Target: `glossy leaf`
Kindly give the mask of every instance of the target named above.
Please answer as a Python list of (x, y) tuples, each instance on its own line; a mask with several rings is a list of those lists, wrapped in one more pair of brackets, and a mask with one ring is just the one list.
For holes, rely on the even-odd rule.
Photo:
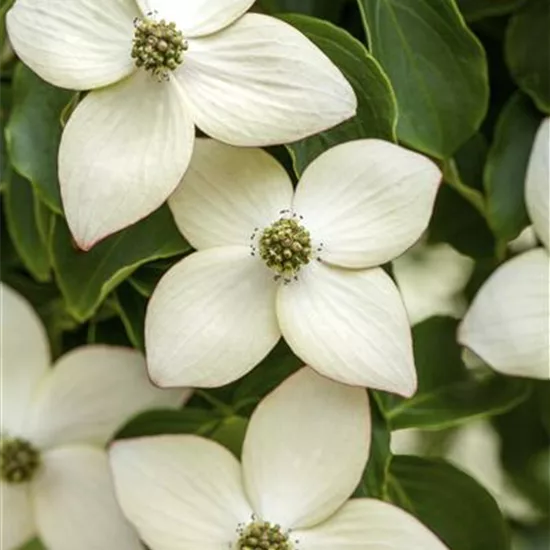
[(525, 4), (525, 0), (457, 0), (457, 6), (467, 21), (475, 21), (487, 17), (491, 17), (505, 15), (515, 11)]
[(12, 164), (17, 171), (31, 182), (42, 200), (53, 210), (58, 213), (62, 211), (57, 172), (57, 154), (61, 132), (61, 112), (73, 96), (73, 92), (57, 88), (45, 82), (23, 64), (19, 64), (14, 71), (12, 95), (12, 112), (5, 130), (8, 149)]
[(525, 206), (525, 176), (534, 138), (540, 124), (541, 118), (529, 99), (521, 93), (516, 93), (511, 98), (503, 110), (497, 124), (493, 142), (489, 152), (484, 174), (484, 183), (487, 199), (487, 216), (490, 226), (497, 237), (506, 242), (515, 238), (530, 223)]
[(153, 260), (175, 256), (189, 250), (189, 246), (178, 231), (167, 208), (163, 207), (144, 220), (106, 239), (87, 252), (83, 252), (74, 245), (67, 227), (61, 217), (55, 220), (51, 238), (51, 249), (53, 266), (60, 289), (66, 300), (68, 309), (75, 318), (83, 321), (91, 317), (109, 292), (130, 275), (138, 266)]
[(377, 61), (373, 58), (362, 44), (345, 31), (324, 21), (304, 16), (292, 15), (281, 18), (291, 24), (318, 46), (341, 70), (354, 89), (358, 100), (357, 116), (331, 129), (287, 146), (293, 157), (295, 171), (299, 176), (309, 163), (327, 149), (342, 142), (363, 138), (379, 138), (395, 142), (395, 127), (397, 120), (396, 102), (390, 83)]
[(129, 339), (135, 348), (145, 351), (144, 334), (144, 329), (147, 300), (130, 285), (126, 283), (122, 283), (115, 291), (115, 306), (124, 325)]
[(488, 96), (488, 83), (486, 59), (483, 48), (467, 27), (452, 0), (358, 0), (362, 13), (371, 52), (380, 63), (389, 77), (397, 97), (399, 112), (397, 133), (400, 140), (430, 155), (441, 158), (449, 158), (478, 128), (487, 110)]
[(520, 88), (531, 97), (539, 109), (544, 112), (550, 114), (550, 37), (548, 29), (550, 28), (550, 10), (547, 0), (529, 0), (525, 7), (512, 17), (508, 27), (505, 44), (505, 49), (507, 64), (514, 79)]
[(5, 179), (5, 210), (7, 226), (14, 246), (23, 263), (36, 280), (44, 282), (51, 278), (49, 257), (44, 236), (45, 225), (53, 214), (36, 198), (30, 183), (11, 169), (8, 169)]
[(508, 533), (501, 512), (492, 496), (472, 478), (453, 466), (441, 460), (407, 456), (395, 456), (390, 464), (388, 490), (391, 501), (413, 514), (436, 534), (453, 550), (509, 550), (510, 544)]

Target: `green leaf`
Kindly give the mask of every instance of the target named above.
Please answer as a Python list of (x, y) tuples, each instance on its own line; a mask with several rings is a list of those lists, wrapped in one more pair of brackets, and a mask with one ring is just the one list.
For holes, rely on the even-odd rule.
[(128, 281), (140, 294), (146, 298), (151, 296), (160, 279), (177, 260), (171, 259), (163, 259), (148, 263), (140, 267), (129, 277)]
[(37, 539), (36, 539), (32, 541), (23, 546), (20, 550), (47, 550), (45, 546)]
[(550, 24), (550, 10), (547, 0), (531, 0), (524, 8), (511, 18), (507, 31), (505, 43), (505, 52), (507, 64), (514, 79), (520, 88), (533, 99), (538, 108), (545, 113), (550, 114), (550, 36), (549, 32)]
[(388, 74), (398, 101), (399, 117), (397, 131), (399, 139), (417, 149), (439, 158), (449, 158), (478, 128), (487, 110), (489, 89), (485, 53), (479, 42), (466, 26), (461, 16), (452, 0), (358, 0), (372, 53)]
[(221, 419), (215, 412), (186, 406), (180, 410), (164, 409), (152, 410), (141, 413), (132, 419), (124, 426), (119, 430), (114, 439), (123, 439), (141, 437), (162, 434), (194, 434), (200, 432), (206, 431), (210, 432), (218, 425)]
[(462, 424), (474, 418), (484, 417), (502, 413), (512, 408), (526, 399), (530, 391), (530, 385), (523, 380), (500, 376), (490, 373), (483, 377), (476, 377), (467, 370), (461, 359), (461, 349), (456, 341), (457, 320), (443, 317), (433, 317), (413, 327), (413, 334), (415, 361), (418, 378), (418, 389), (415, 395), (408, 399), (379, 392), (375, 394), (384, 415), (392, 430), (408, 428), (442, 429)]
[(71, 99), (73, 92), (57, 88), (43, 81), (23, 64), (18, 64), (14, 73), (11, 115), (5, 130), (8, 149), (12, 164), (17, 171), (31, 182), (42, 200), (53, 210), (58, 213), (62, 212), (57, 172), (57, 156), (61, 132), (60, 115), (65, 106)]
[(114, 291), (115, 301), (115, 306), (124, 325), (128, 337), (134, 347), (143, 351), (145, 350), (144, 333), (145, 317), (147, 300), (129, 284), (123, 283)]
[(494, 140), (489, 152), (484, 174), (484, 183), (487, 199), (487, 219), (494, 233), (500, 240), (507, 242), (515, 238), (529, 223), (524, 197), (525, 191), (525, 176), (532, 146), (541, 118), (529, 99), (521, 93), (516, 93), (510, 99), (501, 113), (495, 131)]
[(257, 3), (269, 14), (292, 13), (299, 13), (331, 20), (337, 22), (346, 0), (332, 0), (328, 1), (310, 0), (261, 0)]
[(280, 17), (304, 34), (326, 54), (340, 69), (355, 91), (358, 101), (357, 115), (335, 127), (319, 134), (288, 145), (293, 159), (295, 171), (299, 175), (309, 163), (326, 150), (335, 145), (352, 140), (364, 138), (378, 138), (392, 141), (396, 141), (395, 130), (397, 119), (396, 101), (388, 79), (377, 62), (360, 42), (345, 31), (327, 22), (305, 16), (294, 15)]
[(240, 458), (248, 424), (248, 419), (238, 416), (230, 416), (232, 417), (225, 418), (209, 436), (209, 438), (221, 444), (229, 450), (239, 459)]
[(437, 196), (432, 217), (429, 228), (429, 243), (447, 242), (458, 251), (473, 258), (489, 258), (494, 255), (496, 246), (495, 238), (479, 208), (475, 207), (472, 202), (464, 197), (464, 190), (460, 191), (456, 188), (456, 184), (451, 185), (445, 182), (441, 187)]
[(5, 201), (4, 206), (8, 230), (15, 248), (25, 266), (36, 280), (43, 282), (47, 281), (51, 278), (50, 265), (47, 247), (43, 237), (43, 219), (44, 214), (48, 217), (52, 215), (41, 202), (37, 199), (29, 182), (11, 169), (5, 176)]
[(51, 245), (52, 263), (60, 289), (67, 302), (68, 311), (78, 320), (85, 321), (91, 317), (108, 294), (140, 265), (153, 260), (170, 257), (189, 251), (190, 247), (176, 228), (170, 213), (165, 205), (144, 220), (104, 240), (87, 252), (77, 249), (73, 242), (68, 228), (61, 218), (56, 218), (51, 235)]
[(487, 17), (491, 17), (508, 14), (514, 12), (524, 4), (526, 0), (457, 0), (457, 4), (459, 9), (467, 21), (475, 21)]
[(370, 399), (370, 404), (371, 408), (372, 430), (371, 445), (369, 458), (359, 485), (353, 496), (358, 498), (365, 497), (382, 499), (386, 499), (387, 495), (387, 478), (392, 455), (390, 448), (390, 432), (386, 421), (380, 411), (374, 399)]
[(505, 523), (499, 508), (491, 495), (473, 479), (455, 467), (441, 460), (407, 456), (397, 456), (392, 459), (389, 470), (388, 490), (392, 502), (410, 512), (441, 538), (451, 550), (509, 550), (510, 542)]

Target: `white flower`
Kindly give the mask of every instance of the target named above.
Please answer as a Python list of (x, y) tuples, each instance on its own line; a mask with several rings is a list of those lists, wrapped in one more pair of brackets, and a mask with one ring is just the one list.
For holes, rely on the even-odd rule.
[[(241, 466), (231, 453), (218, 444), (200, 437), (187, 435), (159, 436), (117, 442), (111, 447), (110, 454), (116, 489), (122, 509), (152, 550), (236, 550), (268, 548), (283, 550), (334, 550), (373, 549), (402, 550), (406, 549), (445, 550), (444, 544), (415, 518), (402, 510), (387, 503), (370, 499), (349, 499), (361, 479), (369, 455), (371, 424), (366, 391), (327, 380), (306, 367), (287, 380), (260, 403), (251, 418), (244, 442)], [(260, 545), (252, 540), (253, 533), (278, 542), (278, 546)]]
[(104, 445), (121, 424), (135, 414), (147, 408), (180, 405), (186, 394), (181, 390), (164, 391), (153, 387), (148, 381), (143, 358), (134, 350), (96, 345), (83, 347), (69, 353), (57, 362), (54, 369), (49, 368), (50, 358), (48, 341), (40, 321), (28, 303), (10, 288), (1, 285), (2, 315), (1, 326), (2, 396), (0, 458), (1, 550), (13, 550), (38, 534), (49, 550), (96, 550), (100, 548), (122, 550), (142, 550), (136, 533), (123, 516), (116, 501)]
[(258, 146), (297, 140), (335, 125), (354, 115), (357, 101), (350, 85), (325, 55), (293, 27), (277, 19), (258, 14), (244, 14), (254, 0), (18, 0), (7, 16), (8, 35), (18, 56), (42, 78), (58, 86), (78, 90), (92, 90), (77, 107), (64, 130), (59, 155), (59, 175), (66, 218), (78, 244), (86, 250), (103, 237), (141, 219), (161, 205), (178, 184), (188, 164), (193, 149), (195, 125), (212, 137), (235, 145)]
[(387, 142), (376, 140), (361, 140), (338, 145), (314, 160), (304, 173), (295, 193), (285, 169), (264, 151), (257, 149), (239, 149), (211, 140), (198, 140), (189, 170), (169, 204), (182, 233), (197, 250), (167, 272), (152, 295), (146, 318), (146, 344), (149, 373), (159, 386), (211, 387), (237, 380), (260, 362), (283, 336), (296, 354), (320, 373), (342, 382), (387, 390), (408, 396), (415, 392), (416, 381), (407, 316), (397, 288), (388, 275), (378, 266), (395, 258), (416, 241), (428, 223), (441, 174), (427, 158)]
[(525, 185), (525, 196), (528, 211), (536, 233), (543, 246), (528, 251), (506, 262), (495, 271), (478, 292), (459, 329), (459, 341), (496, 370), (505, 374), (544, 379), (550, 379), (550, 258), (548, 250), (550, 225), (549, 210), (549, 179), (550, 117), (543, 121), (535, 139), (528, 166)]

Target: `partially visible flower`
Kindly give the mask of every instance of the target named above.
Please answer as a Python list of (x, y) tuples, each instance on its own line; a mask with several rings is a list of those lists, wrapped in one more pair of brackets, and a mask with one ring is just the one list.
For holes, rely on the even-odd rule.
[(420, 237), (429, 221), (440, 178), (439, 169), (427, 158), (390, 143), (377, 140), (360, 140), (341, 144), (324, 153), (309, 165), (294, 192), (289, 176), (278, 162), (261, 149), (239, 149), (212, 140), (198, 139), (189, 171), (169, 203), (180, 230), (197, 250), (168, 271), (155, 290), (148, 307), (146, 322), (146, 345), (149, 373), (158, 386), (219, 386), (238, 379), (260, 362), (283, 336), (295, 353), (320, 373), (341, 382), (372, 387), (410, 396), (416, 389), (416, 380), (409, 324), (399, 292), (390, 277), (378, 266), (397, 257)]
[(543, 246), (525, 252), (506, 262), (495, 271), (478, 292), (459, 329), (459, 341), (496, 370), (504, 374), (544, 379), (550, 379), (550, 268), (549, 243), (550, 221), (549, 215), (550, 161), (550, 117), (541, 124), (532, 149), (525, 182), (525, 195), (527, 208), (536, 233)]
[(472, 273), (474, 262), (469, 258), (460, 254), (447, 244), (430, 245), (420, 242), (393, 262), (393, 270), (396, 282), (404, 301), (411, 325), (419, 323), (433, 316), (444, 315), (459, 318), (464, 314), (467, 306), (463, 293), (465, 287)]
[(7, 16), (7, 27), (12, 44), (20, 58), (45, 80), (63, 88), (91, 91), (78, 106), (64, 129), (59, 154), (59, 177), (66, 218), (78, 245), (87, 250), (102, 238), (141, 219), (161, 205), (178, 184), (187, 167), (193, 148), (196, 125), (210, 136), (235, 145), (257, 146), (294, 141), (336, 125), (355, 114), (357, 102), (354, 92), (337, 67), (301, 33), (280, 20), (260, 14), (244, 14), (255, 0), (17, 0)]
[(200, 437), (184, 435), (150, 437), (116, 442), (111, 448), (110, 455), (117, 494), (123, 510), (151, 550), (305, 550), (402, 549), (446, 550), (444, 544), (413, 516), (390, 504), (372, 499), (349, 499), (361, 479), (369, 455), (371, 424), (366, 391), (326, 380), (307, 366), (287, 380), (260, 403), (251, 418), (245, 438), (241, 465), (231, 453), (218, 444)]
[(180, 390), (163, 391), (153, 387), (147, 378), (144, 359), (134, 350), (96, 345), (79, 348), (63, 356), (53, 369), (49, 369), (50, 355), (46, 334), (38, 318), (28, 303), (10, 288), (1, 285), (1, 383), (2, 402), (0, 451), (1, 549), (13, 550), (38, 534), (49, 550), (96, 550), (100, 548), (122, 550), (141, 550), (139, 539), (122, 514), (116, 501), (104, 446), (121, 424), (135, 414), (147, 408), (180, 405), (188, 392)]

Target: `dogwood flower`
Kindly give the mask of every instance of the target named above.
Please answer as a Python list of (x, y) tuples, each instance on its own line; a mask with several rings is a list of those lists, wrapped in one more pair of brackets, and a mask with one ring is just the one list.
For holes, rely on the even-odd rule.
[(141, 550), (142, 546), (134, 530), (124, 517), (116, 501), (104, 445), (122, 423), (146, 408), (181, 404), (186, 392), (179, 390), (160, 390), (149, 383), (143, 358), (134, 350), (96, 345), (86, 346), (70, 352), (57, 361), (54, 369), (49, 368), (50, 355), (47, 337), (39, 319), (27, 302), (9, 287), (1, 286), (2, 314), (1, 326), (2, 396), (0, 452), (1, 549), (14, 550), (38, 534), (49, 550), (96, 550), (100, 548), (115, 548), (119, 550)]
[(495, 271), (483, 285), (476, 296), (459, 329), (459, 341), (496, 370), (504, 374), (544, 379), (550, 379), (550, 268), (549, 243), (550, 220), (549, 213), (549, 197), (550, 177), (549, 173), (550, 117), (542, 123), (536, 136), (529, 162), (525, 185), (525, 196), (527, 208), (536, 233), (543, 246), (525, 252), (506, 262)]
[(361, 140), (338, 145), (314, 160), (304, 173), (294, 193), (290, 178), (280, 164), (261, 149), (238, 149), (206, 138), (197, 142), (189, 170), (169, 204), (181, 232), (197, 250), (168, 271), (155, 290), (149, 304), (146, 319), (146, 346), (149, 374), (158, 386), (216, 387), (240, 378), (260, 362), (283, 336), (296, 354), (320, 373), (341, 382), (372, 387), (408, 395), (415, 391), (416, 381), (407, 316), (397, 288), (389, 276), (378, 266), (395, 258), (418, 239), (428, 223), (441, 174), (429, 159), (385, 141)]
[(354, 115), (357, 101), (352, 88), (331, 61), (301, 33), (278, 19), (258, 14), (244, 14), (255, 0), (18, 0), (7, 16), (8, 35), (18, 56), (43, 79), (58, 86), (76, 90), (92, 90), (77, 107), (64, 129), (59, 154), (59, 176), (66, 219), (79, 246), (86, 250), (102, 238), (141, 219), (161, 205), (178, 184), (188, 164), (193, 149), (195, 125), (212, 137), (235, 145), (256, 146), (293, 141), (320, 132)]
[(117, 494), (122, 508), (151, 550), (299, 550), (406, 549), (445, 550), (444, 544), (413, 516), (390, 504), (372, 499), (349, 499), (360, 481), (369, 455), (371, 424), (366, 391), (328, 380), (306, 366), (289, 378), (259, 404), (251, 418), (245, 438), (241, 465), (233, 455), (219, 444), (193, 435), (157, 436), (117, 442), (111, 446), (110, 457)]

